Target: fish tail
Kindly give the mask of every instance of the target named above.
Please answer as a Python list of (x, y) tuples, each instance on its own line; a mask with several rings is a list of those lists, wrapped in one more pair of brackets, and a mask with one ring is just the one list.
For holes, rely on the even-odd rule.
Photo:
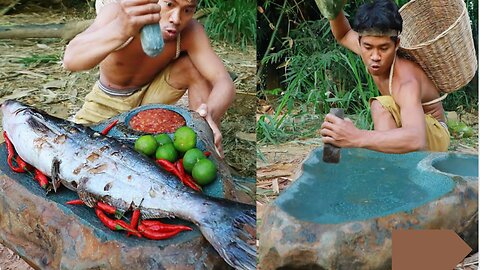
[(235, 205), (226, 207), (218, 207), (213, 215), (209, 215), (200, 221), (199, 227), (203, 234), (224, 260), (230, 265), (236, 269), (256, 269), (256, 211), (254, 206), (232, 202), (227, 202), (222, 202)]

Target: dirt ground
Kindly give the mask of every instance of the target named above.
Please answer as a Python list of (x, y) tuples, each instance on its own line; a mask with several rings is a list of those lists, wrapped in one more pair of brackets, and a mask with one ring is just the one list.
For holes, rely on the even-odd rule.
[[(85, 95), (90, 91), (91, 87), (98, 77), (98, 69), (83, 72), (71, 73), (62, 68), (61, 61), (66, 41), (56, 38), (16, 39), (0, 39), (0, 46), (2, 57), (0, 57), (0, 102), (9, 99), (16, 99), (44, 110), (58, 117), (66, 119), (71, 118), (83, 103)], [(234, 74), (237, 93), (235, 102), (223, 118), (221, 127), (226, 162), (241, 176), (250, 178), (255, 177), (255, 160), (256, 156), (255, 147), (255, 109), (256, 105), (255, 84), (256, 57), (255, 49), (251, 47), (244, 49), (213, 41), (212, 46), (223, 61), (228, 71)], [(51, 1), (53, 7), (40, 1), (25, 1), (24, 4), (17, 4), (13, 10), (4, 16), (0, 16), (0, 26), (63, 23), (94, 18), (94, 11), (85, 4), (73, 7), (62, 5), (60, 1)], [(0, 245), (0, 270), (11, 269), (33, 269), (9, 249)], [(181, 107), (188, 104), (186, 96), (179, 103)]]

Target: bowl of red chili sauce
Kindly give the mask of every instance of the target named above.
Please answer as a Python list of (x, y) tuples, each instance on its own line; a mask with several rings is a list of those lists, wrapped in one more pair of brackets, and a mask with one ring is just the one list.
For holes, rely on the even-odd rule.
[(128, 118), (128, 126), (132, 129), (139, 132), (146, 133), (154, 134), (161, 133), (173, 133), (176, 129), (187, 124), (183, 116), (176, 112), (168, 109), (160, 108), (151, 108), (153, 109), (148, 109), (137, 112), (132, 116)]

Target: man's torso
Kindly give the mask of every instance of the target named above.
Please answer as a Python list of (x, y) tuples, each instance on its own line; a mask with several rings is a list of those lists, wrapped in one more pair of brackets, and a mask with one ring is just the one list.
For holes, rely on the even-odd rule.
[(112, 89), (129, 89), (141, 87), (151, 82), (159, 72), (160, 72), (176, 59), (177, 50), (182, 51), (188, 51), (188, 39), (192, 38), (192, 30), (198, 22), (192, 20), (182, 32), (178, 33), (180, 36), (180, 47), (177, 48), (177, 39), (171, 41), (165, 42), (163, 50), (159, 55), (153, 58), (146, 55), (141, 47), (140, 34), (137, 34), (125, 47), (113, 52), (100, 63), (100, 81), (106, 86)]
[(162, 52), (156, 58), (151, 58), (143, 53), (139, 35), (137, 35), (128, 45), (118, 51), (113, 52), (105, 59), (100, 64), (100, 81), (106, 86), (113, 89), (129, 89), (143, 86), (148, 83), (173, 60), (176, 54), (176, 42), (169, 42), (165, 44)]
[[(394, 74), (392, 82), (392, 91), (391, 95), (395, 100), (395, 96), (401, 94), (400, 91), (404, 91), (409, 90), (404, 88), (400, 90), (400, 87), (402, 83), (412, 79), (417, 80), (420, 86), (421, 96), (421, 103), (427, 103), (440, 97), (440, 94), (437, 88), (431, 80), (427, 76), (420, 66), (409, 60), (403, 58), (397, 57), (394, 68)], [(430, 114), (439, 121), (445, 122), (444, 111), (442, 102), (437, 102), (430, 105), (422, 105), (425, 115)], [(374, 80), (379, 90), (382, 95), (390, 95), (389, 86), (389, 80), (378, 81), (375, 77)]]

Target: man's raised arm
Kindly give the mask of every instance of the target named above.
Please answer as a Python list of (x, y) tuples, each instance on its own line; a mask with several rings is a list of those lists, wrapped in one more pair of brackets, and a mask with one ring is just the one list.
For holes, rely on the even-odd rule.
[(131, 37), (135, 36), (144, 24), (157, 23), (160, 19), (160, 5), (157, 4), (157, 0), (139, 0), (135, 1), (121, 1), (104, 6), (91, 26), (71, 40), (65, 51), (63, 63), (65, 68), (72, 71), (78, 71), (91, 69), (97, 65), (111, 53), (122, 45)]
[(360, 54), (359, 37), (358, 33), (351, 28), (350, 24), (342, 11), (338, 15), (335, 19), (329, 21), (332, 32), (334, 36), (338, 43), (347, 48), (351, 50), (355, 53), (359, 55)]

